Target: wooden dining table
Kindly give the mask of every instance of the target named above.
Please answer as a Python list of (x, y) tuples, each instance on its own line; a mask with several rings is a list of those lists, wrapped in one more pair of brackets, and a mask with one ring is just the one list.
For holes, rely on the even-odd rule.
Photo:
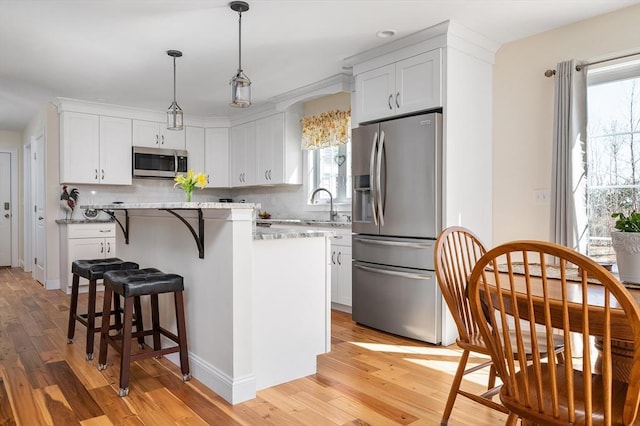
[[(613, 296), (610, 302), (611, 309), (611, 332), (612, 358), (614, 379), (628, 383), (633, 354), (633, 344), (631, 328), (624, 312)], [(603, 342), (602, 337), (604, 325), (600, 320), (602, 316), (597, 314), (603, 310), (605, 302), (604, 286), (594, 282), (588, 284), (586, 295), (589, 304), (590, 334), (595, 336), (595, 347), (600, 354)], [(582, 290), (579, 282), (567, 280), (568, 316), (571, 332), (583, 333), (583, 321)], [(548, 277), (548, 291), (549, 297), (556, 300), (551, 302), (550, 311), (551, 324), (555, 328), (561, 328), (564, 317), (562, 309), (562, 291), (560, 280)], [(543, 286), (541, 278), (531, 276), (531, 289), (534, 305), (534, 315), (537, 323), (541, 323), (544, 318), (543, 301)], [(519, 319), (529, 320), (529, 312), (524, 296), (526, 292), (525, 276), (514, 272), (514, 283), (516, 295), (522, 294), (523, 298), (516, 297), (518, 307)], [(640, 288), (626, 286), (638, 305), (640, 305)], [(490, 284), (495, 284), (494, 271), (487, 271), (486, 277)], [(516, 310), (509, 299), (505, 299), (507, 312), (512, 313)], [(600, 372), (600, 356), (593, 367), (595, 372)], [(501, 282), (508, 274), (500, 270)], [(493, 302), (496, 303), (496, 295), (493, 293)], [(577, 269), (575, 273), (577, 278)]]

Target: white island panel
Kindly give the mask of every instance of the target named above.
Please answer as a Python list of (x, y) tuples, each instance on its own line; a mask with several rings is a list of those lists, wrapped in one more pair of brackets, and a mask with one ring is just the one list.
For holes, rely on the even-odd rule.
[(256, 386), (258, 390), (317, 373), (317, 355), (330, 351), (330, 239), (322, 237), (312, 238), (255, 240), (253, 246), (254, 350)]

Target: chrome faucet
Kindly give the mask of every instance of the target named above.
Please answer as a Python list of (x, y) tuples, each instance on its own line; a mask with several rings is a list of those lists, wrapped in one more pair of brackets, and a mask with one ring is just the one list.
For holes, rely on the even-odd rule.
[(315, 196), (319, 192), (324, 191), (328, 193), (330, 198), (330, 221), (334, 221), (336, 220), (338, 215), (336, 211), (334, 211), (333, 206), (333, 197), (330, 191), (326, 189), (321, 187), (314, 190), (311, 196), (310, 200), (313, 204)]

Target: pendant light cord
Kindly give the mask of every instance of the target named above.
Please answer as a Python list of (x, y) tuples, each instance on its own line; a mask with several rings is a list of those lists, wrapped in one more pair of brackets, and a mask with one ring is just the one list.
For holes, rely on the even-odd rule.
[(176, 59), (174, 55), (173, 60), (173, 97), (174, 105), (176, 102)]
[(242, 70), (241, 61), (241, 28), (242, 12), (238, 12), (239, 14), (239, 68), (237, 68), (241, 71)]

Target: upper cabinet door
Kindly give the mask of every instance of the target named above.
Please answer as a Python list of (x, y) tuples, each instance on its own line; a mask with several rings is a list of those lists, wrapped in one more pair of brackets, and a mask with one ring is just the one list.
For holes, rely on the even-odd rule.
[(99, 116), (97, 115), (65, 111), (61, 113), (60, 144), (60, 183), (99, 183), (99, 136)]
[(418, 55), (358, 74), (355, 78), (356, 84), (356, 111), (355, 123), (365, 123), (395, 116), (437, 108), (442, 106), (441, 63), (441, 49), (437, 49)]
[(188, 126), (185, 131), (186, 137), (186, 145), (185, 147), (188, 154), (188, 169), (192, 169), (197, 173), (202, 172), (206, 174), (205, 167), (205, 130), (204, 128)]
[(366, 122), (393, 115), (394, 111), (395, 81), (395, 64), (391, 64), (356, 75), (356, 96), (358, 116), (358, 122)]
[(125, 185), (132, 185), (132, 124), (130, 119), (100, 116), (100, 182), (104, 184)]
[(441, 86), (440, 82), (441, 78), (441, 67), (440, 48), (432, 51), (412, 57), (396, 63), (395, 82), (396, 93), (394, 93), (394, 105), (396, 114), (402, 114), (439, 107), (442, 106)]
[(133, 120), (132, 127), (133, 125), (133, 139), (132, 141), (134, 146), (153, 147), (160, 147), (159, 123), (150, 121), (138, 120)]
[(167, 129), (165, 123), (159, 123), (159, 130), (160, 148), (180, 150), (185, 150), (185, 130), (171, 130)]
[(253, 121), (233, 127), (231, 143), (232, 149), (232, 162), (233, 166), (231, 176), (231, 185), (235, 187), (238, 186), (250, 186), (255, 184), (256, 152), (255, 154), (256, 144), (256, 122)]
[(208, 176), (208, 185), (217, 188), (230, 186), (229, 181), (230, 170), (229, 169), (229, 128), (207, 128), (205, 132), (205, 172)]

